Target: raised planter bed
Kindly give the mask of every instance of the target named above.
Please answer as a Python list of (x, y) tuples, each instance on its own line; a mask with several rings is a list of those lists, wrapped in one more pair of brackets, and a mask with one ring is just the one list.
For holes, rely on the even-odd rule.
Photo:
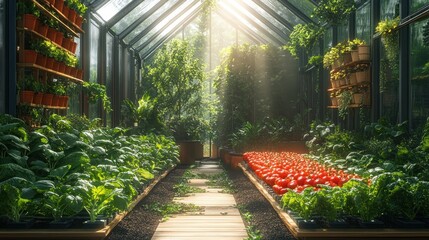
[(156, 177), (144, 190), (130, 205), (128, 211), (117, 214), (115, 218), (110, 221), (106, 226), (100, 229), (86, 229), (82, 228), (60, 229), (47, 229), (49, 228), (41, 229), (0, 229), (0, 239), (4, 240), (9, 239), (56, 239), (54, 240), (60, 239), (64, 240), (67, 239), (90, 240), (100, 239), (104, 239), (113, 229), (141, 200), (145, 198), (156, 185), (160, 181), (168, 175), (170, 171), (174, 170), (174, 167), (167, 170), (162, 174)]
[(275, 194), (271, 193), (271, 190), (267, 190), (248, 167), (246, 163), (240, 163), (239, 167), (247, 177), (267, 200), (271, 205), (285, 225), (293, 235), (295, 237), (299, 239), (429, 239), (429, 228), (424, 229), (420, 228), (406, 229), (408, 228), (372, 228), (370, 227), (366, 228), (362, 227), (350, 228), (323, 228), (319, 227), (310, 229), (308, 225), (315, 227), (314, 224), (307, 222), (299, 222), (300, 226), (305, 226), (306, 228), (299, 227), (294, 216), (284, 211), (276, 199)]

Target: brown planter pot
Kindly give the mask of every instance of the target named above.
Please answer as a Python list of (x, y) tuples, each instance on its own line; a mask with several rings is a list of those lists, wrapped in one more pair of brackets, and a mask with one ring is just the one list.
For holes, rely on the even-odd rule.
[(40, 92), (36, 93), (35, 92), (33, 99), (33, 104), (40, 105), (42, 104), (43, 97), (44, 93)]
[(331, 97), (331, 105), (334, 106), (338, 106), (338, 101), (337, 97)]
[(68, 17), (70, 9), (65, 3), (63, 6), (62, 12), (65, 17)]
[(20, 103), (22, 103), (31, 104), (33, 101), (34, 95), (34, 91), (28, 90), (21, 90), (20, 93)]
[(343, 62), (346, 64), (352, 62), (352, 59), (351, 52), (347, 52), (345, 53), (344, 53), (342, 57), (343, 57)]
[(198, 141), (181, 141), (183, 142), (178, 142), (179, 148), (179, 155), (180, 163), (183, 164), (192, 164), (196, 161), (195, 160), (203, 158), (203, 145)]
[(47, 38), (54, 42), (56, 38), (57, 32), (54, 28), (48, 27), (47, 36)]
[(66, 65), (62, 62), (60, 62), (59, 65), (59, 70), (58, 71), (62, 73), (65, 73)]
[(57, 95), (53, 95), (52, 102), (51, 106), (56, 107), (60, 106), (59, 105), (59, 96)]
[(69, 97), (67, 96), (59, 96), (59, 107), (67, 107), (68, 105), (68, 101)]
[(340, 87), (346, 85), (346, 80), (344, 79), (340, 79), (339, 81), (338, 79), (339, 85)]
[(47, 0), (48, 3), (52, 5), (56, 4), (55, 3), (55, 0)]
[(55, 61), (56, 60), (50, 57), (47, 57), (46, 64), (46, 68), (51, 69), (53, 69), (53, 65)]
[(230, 167), (233, 169), (238, 169), (238, 164), (242, 162), (243, 161), (243, 157), (242, 154), (238, 153), (233, 153), (231, 152), (229, 153), (230, 157)]
[(64, 38), (63, 33), (59, 32), (57, 32), (55, 39), (55, 43), (56, 43), (60, 46), (62, 45), (63, 39)]
[(363, 104), (363, 94), (361, 93), (353, 93), (352, 98), (352, 104), (359, 104), (357, 105)]
[(370, 60), (370, 49), (368, 45), (362, 45), (358, 46), (359, 61), (360, 60)]
[(37, 17), (35, 15), (31, 14), (24, 14), (23, 17), (23, 26), (28, 29), (34, 31), (36, 30), (36, 25)]
[(70, 51), (71, 41), (73, 41), (69, 38), (64, 37), (62, 43), (62, 47), (68, 50), (69, 51)]
[(47, 57), (41, 54), (37, 54), (36, 64), (42, 67), (45, 67), (46, 66), (47, 58)]
[(46, 25), (42, 23), (39, 23), (38, 25), (37, 32), (42, 35), (42, 36), (47, 37), (48, 29), (49, 27)]
[(76, 51), (77, 47), (77, 42), (76, 44), (73, 40), (71, 43), (70, 50), (71, 53), (72, 51), (73, 55)]
[(83, 79), (83, 70), (81, 69), (77, 69), (76, 78), (81, 79)]
[(69, 76), (76, 77), (78, 69), (76, 68), (72, 68), (70, 74), (71, 75)]
[(48, 93), (44, 93), (42, 101), (42, 104), (46, 106), (52, 106), (52, 104), (53, 94)]
[(53, 64), (52, 70), (56, 71), (57, 73), (59, 70), (59, 62), (55, 60), (54, 59)]
[(61, 12), (62, 12), (64, 5), (64, 0), (56, 0), (54, 5), (56, 9), (57, 9)]
[(36, 51), (32, 50), (23, 50), (23, 54), (22, 61), (20, 62), (26, 63), (35, 64), (37, 59), (38, 54), (37, 53)]
[(75, 10), (70, 8), (68, 15), (69, 16), (67, 16), (70, 22), (75, 23), (77, 14)]
[(212, 144), (211, 147), (211, 158), (218, 158), (219, 156), (219, 149), (217, 145), (216, 144)]
[(349, 83), (352, 85), (357, 84), (357, 82), (356, 73), (351, 73), (349, 76)]
[(80, 28), (82, 28), (83, 18), (83, 17), (78, 14), (77, 13), (76, 18), (75, 24)]
[(365, 70), (367, 71), (356, 72), (356, 77), (357, 83), (360, 83), (365, 82), (370, 80), (370, 72), (369, 70)]
[(358, 50), (352, 50), (351, 53), (352, 61), (354, 62), (359, 61), (359, 54)]
[(70, 76), (71, 75), (72, 67), (66, 65), (65, 68), (65, 73), (64, 71), (65, 74)]

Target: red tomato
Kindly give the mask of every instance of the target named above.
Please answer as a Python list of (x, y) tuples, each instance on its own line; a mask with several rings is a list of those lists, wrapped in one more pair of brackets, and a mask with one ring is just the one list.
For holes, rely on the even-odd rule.
[(291, 189), (295, 189), (297, 186), (297, 182), (294, 180), (293, 180), (289, 182), (287, 186), (287, 187)]
[(303, 176), (299, 176), (297, 179), (297, 184), (302, 186), (303, 185), (305, 184), (307, 179)]

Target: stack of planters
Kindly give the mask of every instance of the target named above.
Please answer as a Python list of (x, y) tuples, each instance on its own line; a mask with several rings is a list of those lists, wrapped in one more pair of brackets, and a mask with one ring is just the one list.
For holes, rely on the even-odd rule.
[(365, 127), (365, 131), (361, 133), (355, 133), (341, 130), (331, 123), (313, 124), (310, 132), (307, 136), (311, 154), (305, 157), (292, 153), (265, 153), (249, 152), (244, 154), (244, 158), (256, 175), (274, 190), (282, 198), (277, 198), (295, 221), (300, 228), (350, 227), (354, 228), (359, 227), (370, 228), (374, 227), (403, 228), (429, 228), (429, 184), (427, 180), (429, 176), (429, 120), (421, 136), (417, 133), (413, 135), (407, 133), (405, 124), (401, 124), (393, 126), (385, 123), (373, 123)]
[(91, 122), (84, 118), (78, 117), (63, 118), (57, 115), (52, 115), (48, 126), (44, 126), (35, 131), (28, 131), (24, 123), (20, 120), (3, 114), (0, 118), (0, 200), (0, 226), (11, 228), (18, 226), (39, 228), (78, 227), (85, 227), (97, 222), (96, 227), (104, 226), (107, 219), (114, 217), (117, 213), (126, 210), (133, 199), (144, 190), (145, 186), (154, 176), (173, 166), (177, 163), (178, 151), (174, 141), (161, 135), (150, 135), (144, 136), (128, 135), (125, 129), (120, 128), (108, 129), (98, 127), (97, 122)]

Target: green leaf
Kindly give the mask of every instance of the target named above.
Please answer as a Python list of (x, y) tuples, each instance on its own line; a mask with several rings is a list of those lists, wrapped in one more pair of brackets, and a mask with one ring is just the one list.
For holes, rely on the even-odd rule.
[(65, 176), (69, 171), (71, 167), (70, 165), (64, 165), (66, 166), (62, 166), (58, 168), (51, 170), (51, 171), (49, 175), (50, 177), (54, 177), (60, 179), (64, 178)]
[(34, 181), (35, 179), (35, 174), (30, 170), (22, 167), (17, 164), (13, 163), (8, 163), (6, 164), (1, 164), (0, 167), (0, 181), (3, 181), (9, 178), (16, 177), (20, 177), (26, 179), (30, 181)]
[(44, 190), (49, 190), (55, 187), (55, 185), (53, 181), (49, 180), (40, 180), (36, 182), (35, 181), (34, 185), (37, 189)]

